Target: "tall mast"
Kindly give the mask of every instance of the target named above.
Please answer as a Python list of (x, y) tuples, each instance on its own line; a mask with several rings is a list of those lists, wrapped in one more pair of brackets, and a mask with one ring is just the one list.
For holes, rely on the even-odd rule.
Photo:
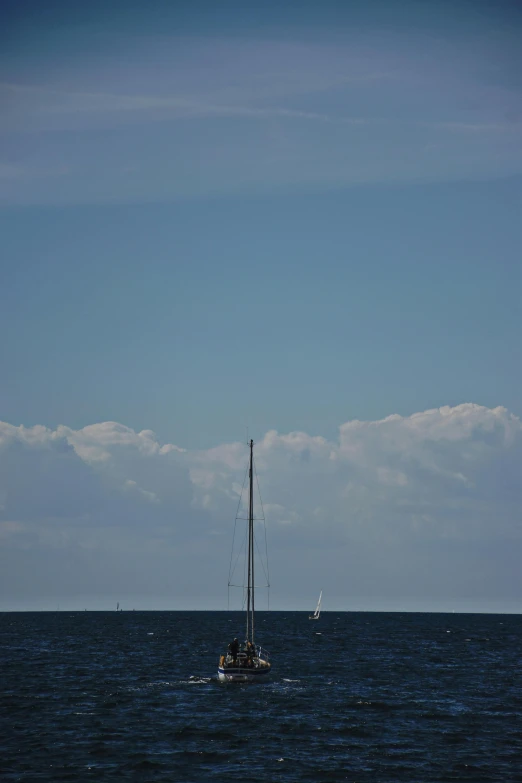
[(253, 465), (253, 449), (254, 443), (251, 439), (250, 446), (251, 451), (250, 458), (250, 500), (249, 519), (251, 554), (251, 604), (252, 608), (251, 621), (251, 642), (254, 643), (254, 570), (254, 504), (253, 481), (253, 476), (254, 472)]
[(254, 443), (251, 438), (250, 443), (249, 490), (249, 506), (248, 529), (248, 567), (247, 590), (247, 607), (246, 630), (246, 639), (249, 640), (249, 625), (250, 627), (252, 636), (251, 641), (254, 642), (254, 549), (253, 510), (253, 447)]

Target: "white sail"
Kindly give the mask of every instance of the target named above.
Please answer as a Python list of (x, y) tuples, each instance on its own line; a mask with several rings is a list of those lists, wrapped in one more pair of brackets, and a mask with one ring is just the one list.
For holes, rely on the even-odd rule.
[(320, 612), (322, 596), (322, 592), (321, 590), (318, 601), (317, 606), (313, 614), (314, 615), (309, 616), (309, 620), (310, 619), (318, 620), (320, 616)]

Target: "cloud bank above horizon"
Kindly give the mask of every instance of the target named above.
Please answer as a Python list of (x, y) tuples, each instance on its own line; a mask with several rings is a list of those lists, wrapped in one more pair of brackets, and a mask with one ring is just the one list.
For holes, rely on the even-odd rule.
[[(267, 523), (275, 608), (304, 608), (321, 586), (337, 608), (408, 606), (520, 606), (521, 503), (522, 421), (502, 407), (489, 408), (469, 403), (402, 416), (392, 415), (378, 421), (350, 421), (341, 425), (336, 441), (300, 432), (268, 432), (256, 443), (255, 456)], [(234, 519), (248, 455), (244, 443), (225, 443), (204, 451), (191, 451), (174, 444), (163, 444), (151, 430), (137, 432), (117, 422), (103, 422), (75, 430), (62, 425), (53, 430), (43, 426), (25, 427), (0, 422), (0, 526), (3, 608), (32, 608), (53, 600), (106, 600), (131, 598), (151, 608), (158, 603), (175, 608), (224, 608), (226, 604), (226, 574)]]

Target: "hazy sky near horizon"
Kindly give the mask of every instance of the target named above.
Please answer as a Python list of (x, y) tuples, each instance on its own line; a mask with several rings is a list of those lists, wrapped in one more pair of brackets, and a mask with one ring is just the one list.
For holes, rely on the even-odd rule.
[(0, 12), (0, 494), (0, 608), (133, 602), (137, 607), (218, 608), (226, 604), (228, 554), (247, 429), (259, 446), (259, 470), (267, 516), (275, 607), (312, 607), (322, 587), (336, 608), (521, 608), (520, 558), (521, 377), (522, 7), (514, 2), (239, 3), (7, 1)]

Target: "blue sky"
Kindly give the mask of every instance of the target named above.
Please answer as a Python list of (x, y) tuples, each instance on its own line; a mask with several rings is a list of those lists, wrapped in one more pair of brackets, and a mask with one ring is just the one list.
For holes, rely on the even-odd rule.
[[(505, 509), (504, 475), (513, 476), (520, 452), (511, 450), (512, 418), (522, 414), (520, 350), (522, 127), (521, 9), (517, 3), (327, 3), (284, 4), (4, 2), (0, 54), (0, 357), (0, 419), (8, 425), (49, 428), (39, 439), (6, 428), (4, 458), (15, 441), (34, 467), (50, 443), (63, 442), (90, 471), (111, 463), (75, 452), (83, 428), (113, 421), (135, 433), (153, 430), (157, 443), (186, 448), (193, 500), (182, 504), (154, 489), (169, 519), (219, 511), (223, 531), (233, 510), (220, 505), (215, 494), (204, 501), (195, 461), (250, 434), (261, 442), (269, 431), (321, 437), (341, 450), (340, 427), (353, 420), (377, 422), (399, 413), (406, 432), (415, 413), (455, 408), (450, 421), (469, 421), (468, 402), (477, 405), (469, 437), (504, 426), (507, 441), (488, 457), (497, 482), (481, 509), (510, 519), (516, 504)], [(59, 537), (35, 532), (63, 517), (70, 556), (83, 548), (71, 532), (71, 519), (85, 518), (86, 508), (27, 516), (5, 500), (3, 515), (8, 546), (45, 560)], [(489, 563), (482, 533), (463, 538), (477, 559), (455, 559), (455, 574), (491, 566), (491, 600), (511, 605), (521, 599), (516, 575), (498, 592), (499, 574), (519, 545), (514, 518), (496, 542), (495, 568)], [(290, 521), (313, 551), (305, 510), (283, 503), (268, 460), (266, 476), (285, 532)], [(111, 475), (115, 494), (130, 480), (147, 494), (150, 470), (129, 479), (123, 462)], [(392, 466), (383, 444), (371, 452), (374, 470), (386, 487)], [(444, 429), (443, 442), (463, 447), (445, 459), (466, 461), (466, 447)], [(456, 590), (463, 600), (488, 602), (488, 590)], [(435, 575), (441, 537), (424, 542)], [(20, 550), (18, 525), (31, 526), (35, 537)], [(322, 491), (344, 496), (345, 474)], [(384, 580), (375, 595), (364, 598), (371, 607), (390, 591)], [(70, 589), (66, 576), (47, 592), (52, 598)], [(436, 577), (422, 600), (440, 602)], [(340, 607), (347, 589), (341, 576), (333, 587)], [(367, 508), (360, 497), (343, 524), (352, 525), (355, 509)], [(7, 499), (14, 496), (5, 473), (1, 489)], [(136, 541), (137, 551), (148, 537), (145, 523)], [(159, 580), (154, 600), (169, 600)], [(166, 536), (174, 542), (179, 532), (175, 523)], [(373, 558), (370, 531), (363, 548)], [(129, 436), (129, 449), (142, 447)], [(315, 508), (327, 507), (314, 495)]]
[(379, 418), (391, 412), (407, 413), (444, 404), (474, 401), (488, 405), (501, 404), (520, 413), (518, 304), (520, 299), (516, 210), (518, 182), (513, 181), (358, 188), (344, 193), (214, 200), (186, 204), (7, 209), (2, 214), (4, 240), (9, 235), (8, 284), (1, 316), (3, 333), (11, 335), (4, 346), (4, 366), (8, 369), (2, 402), (5, 418), (16, 423), (81, 426), (106, 419), (122, 420), (137, 429), (151, 428), (185, 447), (210, 447), (230, 437), (241, 438), (247, 424), (261, 435), (266, 422), (283, 431), (298, 429), (331, 435), (347, 418)]

